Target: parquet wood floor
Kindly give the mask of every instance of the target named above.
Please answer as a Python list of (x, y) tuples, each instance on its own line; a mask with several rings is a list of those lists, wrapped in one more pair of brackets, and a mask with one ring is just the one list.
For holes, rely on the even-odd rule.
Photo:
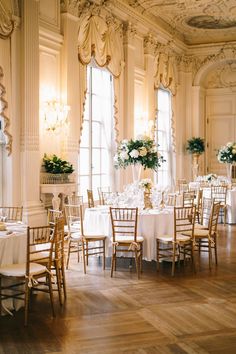
[(71, 262), (67, 275), (68, 300), (63, 308), (57, 303), (57, 315), (55, 319), (51, 318), (49, 298), (45, 294), (34, 296), (33, 300), (28, 329), (23, 327), (23, 311), (14, 312), (14, 317), (6, 316), (0, 318), (0, 353), (9, 354), (35, 353), (60, 354), (94, 353), (103, 354), (117, 353), (133, 354), (176, 353), (203, 354), (207, 353), (224, 354), (236, 353), (236, 226), (220, 226), (219, 249), (219, 265), (210, 272), (208, 268), (207, 255), (203, 256), (201, 263), (197, 265), (197, 273), (193, 274), (190, 267), (178, 269), (175, 277), (171, 278), (170, 264), (163, 265), (161, 273), (157, 274), (155, 270), (155, 263), (145, 263), (142, 278), (138, 280), (135, 272), (129, 270), (127, 262), (125, 268), (119, 268), (111, 280), (110, 275), (110, 269), (103, 272), (102, 265), (96, 258), (89, 267), (87, 276), (83, 274), (82, 265), (77, 263), (75, 257)]

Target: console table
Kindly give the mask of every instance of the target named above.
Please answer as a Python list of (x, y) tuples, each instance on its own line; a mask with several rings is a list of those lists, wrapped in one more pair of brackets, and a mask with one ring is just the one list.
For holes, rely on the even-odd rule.
[[(67, 195), (70, 195), (76, 192), (76, 184), (74, 183), (67, 183), (63, 184), (40, 184), (40, 188), (41, 198), (45, 205), (46, 195), (47, 194), (53, 194), (52, 203), (53, 209), (59, 210), (61, 204), (61, 208), (62, 210), (64, 204), (64, 200)], [(61, 195), (61, 198), (58, 196)]]

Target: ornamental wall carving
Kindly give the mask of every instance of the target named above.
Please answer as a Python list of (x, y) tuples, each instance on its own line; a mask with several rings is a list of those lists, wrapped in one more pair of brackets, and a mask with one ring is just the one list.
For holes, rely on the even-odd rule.
[(10, 120), (8, 116), (7, 117), (6, 112), (8, 105), (7, 101), (5, 99), (6, 90), (5, 87), (2, 82), (3, 78), (3, 70), (1, 66), (0, 69), (0, 116), (2, 119), (3, 127), (3, 131), (6, 137), (6, 150), (8, 151), (8, 155), (10, 155), (12, 151), (12, 140), (13, 140), (12, 136), (9, 131), (10, 124)]

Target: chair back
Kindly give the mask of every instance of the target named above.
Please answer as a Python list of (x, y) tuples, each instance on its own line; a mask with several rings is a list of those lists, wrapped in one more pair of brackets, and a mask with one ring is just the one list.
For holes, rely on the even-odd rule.
[(202, 204), (200, 210), (200, 221), (201, 225), (205, 226), (209, 228), (210, 216), (211, 218), (212, 204), (214, 203), (214, 199), (203, 197), (202, 202)]
[(196, 211), (199, 212), (200, 212), (200, 211), (202, 207), (203, 195), (203, 191), (204, 190), (200, 189), (198, 191), (197, 189), (196, 196)]
[(83, 212), (82, 205), (71, 205), (67, 204), (69, 205), (65, 205), (65, 213), (68, 227), (69, 233), (69, 235), (75, 231), (80, 233), (82, 237), (84, 235), (83, 226)]
[(30, 272), (30, 266), (31, 262), (38, 263), (42, 263), (46, 265), (50, 270), (52, 262), (52, 256), (54, 236), (55, 234), (51, 232), (51, 226), (40, 226), (38, 227), (27, 227), (27, 251), (26, 260), (27, 258), (26, 267), (26, 275), (29, 276)]
[(196, 207), (192, 205), (193, 206), (183, 207), (174, 207), (174, 241), (176, 241), (178, 235), (180, 235), (187, 231), (190, 232), (190, 237), (193, 238), (194, 234), (194, 227), (195, 221)]
[(168, 193), (167, 197), (166, 206), (176, 206), (176, 194), (172, 193)]
[(211, 196), (212, 200), (214, 197), (215, 202), (218, 202), (226, 204), (226, 198), (227, 190), (227, 186), (211, 186)]
[(216, 234), (217, 230), (219, 214), (220, 210), (220, 202), (214, 202), (212, 203), (212, 207), (211, 214), (209, 224), (209, 234), (212, 235)]
[(97, 188), (98, 192), (99, 202), (100, 205), (104, 205), (105, 203), (105, 198), (104, 200), (105, 194), (102, 193), (109, 193), (111, 192), (110, 187), (106, 186), (108, 187), (99, 187)]
[(55, 259), (58, 263), (59, 266), (63, 266), (64, 264), (64, 217), (63, 215), (59, 217), (58, 217), (55, 224), (54, 237), (54, 244), (53, 248), (55, 253)]
[(83, 205), (83, 196), (79, 195), (78, 195), (73, 194), (73, 195), (67, 197), (68, 204), (71, 205)]
[(194, 205), (194, 201), (195, 195), (194, 191), (189, 192), (191, 191), (187, 192), (183, 192), (183, 207), (190, 207)]
[(63, 216), (63, 214), (62, 210), (48, 209), (47, 216), (48, 225), (50, 225), (54, 226), (56, 222), (56, 221), (59, 217)]
[(138, 212), (138, 208), (114, 208), (110, 207), (110, 215), (111, 219), (112, 229), (113, 242), (117, 242), (117, 237), (119, 238), (119, 242), (122, 242), (122, 237), (124, 240), (128, 238), (134, 242), (136, 242), (137, 238), (137, 232)]
[(23, 211), (23, 207), (0, 207), (0, 219), (3, 219), (3, 221), (22, 221)]
[(93, 191), (91, 190), (87, 190), (88, 203), (88, 207), (91, 208), (95, 206), (94, 201), (93, 195)]
[(180, 183), (178, 186), (178, 191), (180, 194), (184, 192), (188, 192), (189, 190), (189, 186), (187, 182), (185, 183)]

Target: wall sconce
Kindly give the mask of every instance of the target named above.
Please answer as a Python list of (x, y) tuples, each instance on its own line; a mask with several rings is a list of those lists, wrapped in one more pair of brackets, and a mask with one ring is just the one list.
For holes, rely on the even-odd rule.
[(68, 127), (69, 124), (68, 119), (68, 113), (70, 109), (70, 106), (61, 103), (55, 100), (51, 100), (53, 101), (48, 101), (43, 103), (43, 112), (45, 129), (48, 131), (55, 131), (62, 128), (64, 129)]

